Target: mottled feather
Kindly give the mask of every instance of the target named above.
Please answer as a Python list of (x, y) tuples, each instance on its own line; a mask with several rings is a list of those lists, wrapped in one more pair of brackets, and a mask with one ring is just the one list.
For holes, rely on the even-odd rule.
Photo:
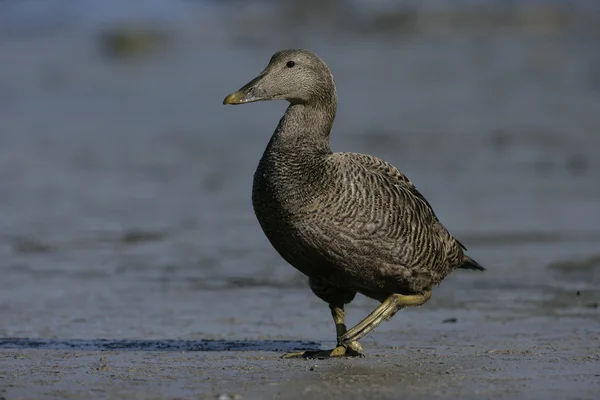
[(465, 247), (452, 236), (439, 220), (430, 204), (409, 179), (390, 163), (372, 156), (358, 153), (331, 153), (329, 137), (336, 111), (337, 99), (333, 78), (327, 66), (315, 54), (301, 50), (288, 50), (275, 54), (262, 74), (232, 97), (236, 99), (246, 96), (252, 101), (275, 99), (286, 99), (291, 103), (278, 125), (260, 161), (254, 176), (252, 200), (256, 216), (269, 241), (284, 259), (309, 277), (311, 287), (318, 296), (331, 304), (350, 302), (356, 292), (381, 300), (395, 293), (407, 295), (426, 292), (439, 283), (456, 268), (484, 269), (464, 253)]

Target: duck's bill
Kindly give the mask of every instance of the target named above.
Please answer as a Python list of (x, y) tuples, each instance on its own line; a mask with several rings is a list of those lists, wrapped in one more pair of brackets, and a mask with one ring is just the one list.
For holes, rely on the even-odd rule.
[(224, 99), (223, 104), (229, 104), (234, 105), (247, 103), (259, 100), (259, 99), (240, 90), (229, 95)]
[(263, 96), (257, 95), (262, 91), (256, 87), (259, 83), (262, 76), (259, 76), (247, 84), (239, 90), (229, 95), (224, 99), (223, 104), (243, 104), (263, 100)]

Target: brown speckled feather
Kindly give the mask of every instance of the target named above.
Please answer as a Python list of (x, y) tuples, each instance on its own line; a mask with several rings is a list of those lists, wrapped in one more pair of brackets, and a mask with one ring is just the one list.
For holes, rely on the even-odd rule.
[(291, 103), (278, 125), (255, 171), (252, 199), (255, 212), (262, 228), (272, 245), (286, 261), (311, 278), (310, 286), (317, 295), (330, 303), (351, 301), (356, 292), (381, 300), (395, 293), (408, 295), (428, 291), (456, 268), (483, 269), (463, 253), (464, 248), (439, 221), (431, 206), (406, 176), (386, 161), (367, 155), (355, 153), (331, 153), (329, 145), (329, 135), (335, 116), (337, 100), (333, 78), (326, 65), (313, 53), (299, 50), (276, 53), (261, 75), (227, 99), (230, 103), (271, 99), (287, 99)]

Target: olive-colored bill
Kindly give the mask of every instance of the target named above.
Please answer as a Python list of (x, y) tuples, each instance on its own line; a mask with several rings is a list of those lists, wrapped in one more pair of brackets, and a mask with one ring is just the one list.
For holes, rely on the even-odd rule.
[(223, 104), (232, 104), (232, 105), (248, 103), (263, 100), (263, 97), (258, 94), (262, 92), (258, 87), (263, 77), (262, 73), (261, 75), (251, 81), (245, 85), (237, 91), (229, 95), (224, 99)]
[(245, 97), (244, 93), (238, 91), (231, 94), (230, 94), (224, 99), (223, 104), (231, 104), (233, 105), (238, 104), (242, 104), (246, 101), (244, 101)]

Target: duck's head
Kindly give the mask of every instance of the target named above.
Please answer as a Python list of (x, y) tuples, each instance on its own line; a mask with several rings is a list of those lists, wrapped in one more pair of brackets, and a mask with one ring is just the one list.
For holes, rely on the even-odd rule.
[(335, 87), (332, 75), (326, 64), (315, 54), (305, 50), (291, 49), (277, 52), (272, 57), (267, 67), (255, 78), (237, 91), (229, 95), (224, 99), (223, 104), (242, 104), (259, 101), (272, 100), (286, 100), (293, 104), (305, 104), (331, 101), (331, 98), (335, 96)]

